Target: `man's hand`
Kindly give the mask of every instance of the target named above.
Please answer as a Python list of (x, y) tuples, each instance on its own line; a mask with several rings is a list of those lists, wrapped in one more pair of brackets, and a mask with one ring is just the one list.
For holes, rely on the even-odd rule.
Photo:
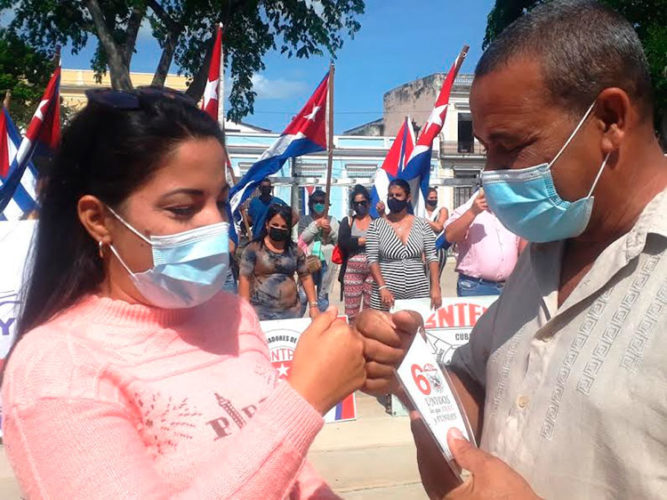
[(477, 196), (473, 202), (470, 209), (475, 216), (479, 215), (482, 211), (488, 210), (488, 206), (483, 189), (480, 189)]
[(422, 323), (421, 315), (412, 311), (403, 311), (393, 314), (372, 310), (364, 310), (358, 316), (355, 323), (356, 329), (361, 333), (364, 343), (364, 354), (366, 361), (366, 383), (362, 389), (363, 391), (373, 395), (382, 395), (390, 393), (399, 394), (399, 384), (395, 374), (395, 370), (403, 359), (410, 345), (415, 334)]
[(528, 483), (516, 472), (501, 460), (475, 447), (464, 438), (458, 429), (451, 428), (447, 436), (448, 445), (458, 465), (467, 470), (471, 473), (471, 478), (445, 495), (445, 500), (486, 500), (490, 499), (533, 500), (539, 499)]

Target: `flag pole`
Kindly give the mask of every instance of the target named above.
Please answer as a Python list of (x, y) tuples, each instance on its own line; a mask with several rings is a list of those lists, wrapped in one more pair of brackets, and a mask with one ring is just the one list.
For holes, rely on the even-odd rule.
[[(225, 123), (224, 100), (225, 99), (224, 88), (225, 69), (224, 62), (224, 45), (223, 41), (224, 35), (224, 24), (221, 22), (219, 26), (221, 42), (220, 45), (220, 53), (218, 83), (217, 96), (218, 94), (218, 123), (224, 135), (225, 133)], [(226, 158), (227, 158), (226, 165), (227, 176), (232, 185), (237, 182), (226, 145), (224, 145), (224, 150)]]
[(460, 53), (455, 62), (454, 73), (455, 77), (457, 76), (460, 69), (466, 57), (469, 50), (469, 46), (468, 45), (464, 45)]
[(223, 133), (225, 128), (224, 105), (224, 45), (222, 42), (222, 38), (224, 34), (223, 23), (219, 23), (218, 25), (221, 35), (221, 41), (220, 60), (219, 62), (220, 66), (218, 85), (218, 121)]
[(326, 181), (326, 198), (324, 216), (328, 216), (329, 210), (331, 203), (331, 185), (333, 165), (333, 152), (334, 146), (333, 142), (334, 134), (334, 120), (333, 116), (334, 96), (334, 77), (335, 67), (332, 60), (330, 64), (328, 87), (327, 104), (327, 147), (328, 155)]

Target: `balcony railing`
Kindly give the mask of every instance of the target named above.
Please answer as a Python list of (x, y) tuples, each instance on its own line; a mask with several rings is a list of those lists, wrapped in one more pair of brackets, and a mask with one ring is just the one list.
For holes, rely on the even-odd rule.
[(486, 155), (486, 150), (482, 145), (473, 141), (445, 141), (441, 143), (441, 151), (445, 154), (449, 155), (451, 154), (474, 155)]

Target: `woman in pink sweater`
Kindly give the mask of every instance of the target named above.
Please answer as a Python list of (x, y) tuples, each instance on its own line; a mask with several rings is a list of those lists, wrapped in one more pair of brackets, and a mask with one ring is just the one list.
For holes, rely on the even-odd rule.
[(216, 123), (178, 93), (145, 89), (129, 93), (108, 90), (89, 93), (89, 104), (69, 125), (42, 196), (41, 216), (31, 262), (31, 274), (15, 344), (6, 367), (2, 386), (4, 439), (8, 456), (27, 498), (99, 499), (232, 498), (242, 499), (323, 498), (336, 497), (305, 461), (307, 450), (323, 423), (322, 415), (344, 396), (362, 386), (365, 377), (362, 340), (330, 311), (319, 316), (300, 339), (287, 381), (277, 379), (257, 317), (248, 303), (234, 296), (219, 292), (228, 270), (227, 186), (225, 181), (223, 137)]

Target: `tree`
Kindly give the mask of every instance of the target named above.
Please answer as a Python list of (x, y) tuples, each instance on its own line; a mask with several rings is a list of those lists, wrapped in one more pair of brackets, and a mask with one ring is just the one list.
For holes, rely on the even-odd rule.
[[(648, 61), (655, 94), (655, 125), (661, 136), (663, 147), (667, 146), (667, 7), (664, 0), (600, 0), (624, 16), (634, 27), (642, 43)], [(483, 49), (510, 24), (516, 19), (535, 6), (548, 0), (496, 0), (495, 6), (488, 15), (487, 27), (483, 45)]]
[(20, 127), (24, 127), (32, 117), (36, 103), (39, 101), (52, 73), (55, 68), (55, 60), (52, 54), (39, 51), (27, 45), (15, 35), (6, 29), (0, 29), (0, 99), (4, 98), (13, 120)]
[(252, 88), (252, 74), (265, 69), (262, 59), (269, 49), (278, 49), (289, 57), (305, 58), (327, 52), (333, 57), (342, 46), (344, 33), (352, 36), (361, 27), (355, 17), (364, 11), (364, 0), (164, 0), (0, 0), (0, 8), (12, 8), (16, 15), (9, 28), (27, 43), (41, 50), (52, 50), (55, 46), (70, 43), (75, 53), (85, 47), (91, 37), (97, 40), (97, 49), (90, 64), (100, 78), (108, 69), (114, 89), (132, 89), (130, 67), (141, 23), (148, 23), (152, 34), (158, 42), (162, 51), (155, 70), (153, 84), (163, 85), (170, 66), (174, 61), (190, 81), (187, 93), (198, 101), (204, 91), (216, 24), (221, 21), (225, 27), (224, 41), (226, 54), (225, 65), (231, 69), (232, 85), (228, 117), (235, 121), (253, 112), (255, 93)]

